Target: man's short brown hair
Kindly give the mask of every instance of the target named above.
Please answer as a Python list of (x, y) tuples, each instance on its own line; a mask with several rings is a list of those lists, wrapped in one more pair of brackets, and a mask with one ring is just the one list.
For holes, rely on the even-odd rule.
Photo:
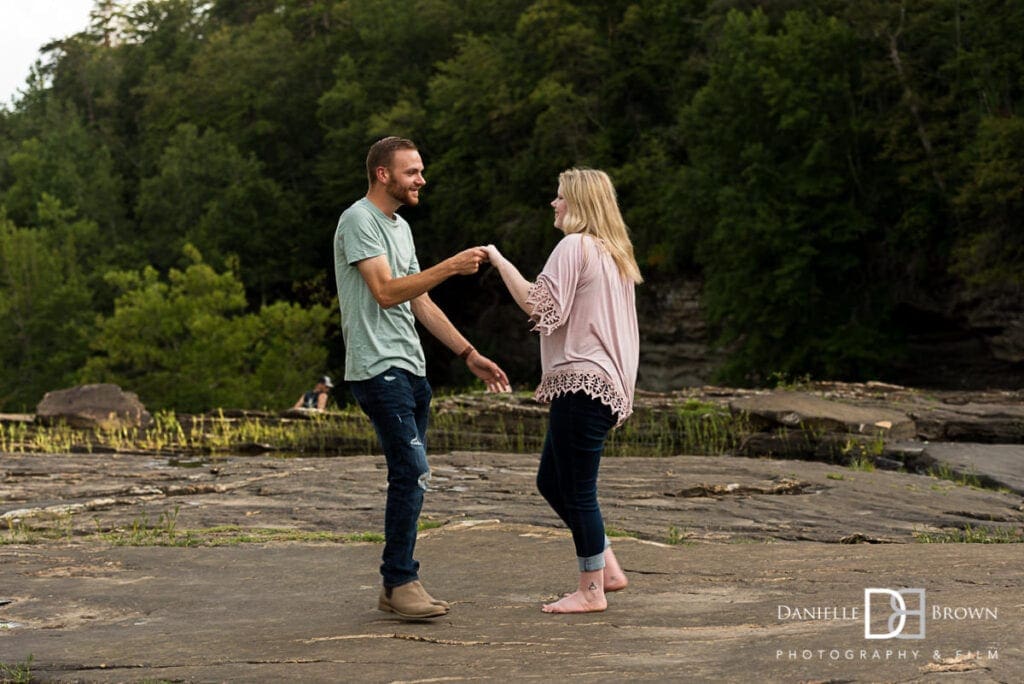
[(370, 147), (366, 161), (367, 178), (371, 187), (376, 179), (375, 170), (379, 167), (389, 168), (395, 152), (399, 150), (417, 150), (416, 145), (410, 140), (395, 136), (390, 136), (379, 140)]

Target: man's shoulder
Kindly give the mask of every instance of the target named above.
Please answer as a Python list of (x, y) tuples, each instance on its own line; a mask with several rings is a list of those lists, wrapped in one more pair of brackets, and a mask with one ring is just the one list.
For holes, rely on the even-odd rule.
[(364, 197), (352, 204), (343, 211), (339, 219), (339, 226), (353, 222), (358, 222), (362, 223), (373, 220), (375, 217), (371, 207)]
[(341, 215), (334, 236), (334, 250), (337, 272), (342, 274), (343, 264), (353, 265), (359, 261), (387, 253), (386, 230), (372, 204), (364, 198), (350, 205)]
[(335, 244), (349, 240), (363, 241), (368, 240), (376, 242), (382, 239), (384, 228), (376, 214), (366, 201), (359, 200), (348, 207), (339, 218), (335, 233)]

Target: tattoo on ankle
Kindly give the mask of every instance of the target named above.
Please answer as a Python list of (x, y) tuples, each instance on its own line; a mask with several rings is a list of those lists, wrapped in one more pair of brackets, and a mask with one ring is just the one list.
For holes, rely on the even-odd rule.
[(593, 582), (591, 582), (588, 588), (591, 591), (596, 591), (597, 587), (595, 583)]

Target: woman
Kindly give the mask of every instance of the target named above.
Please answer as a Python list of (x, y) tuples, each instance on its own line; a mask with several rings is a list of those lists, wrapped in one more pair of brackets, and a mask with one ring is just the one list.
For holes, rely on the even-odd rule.
[(597, 475), (604, 442), (611, 428), (621, 425), (632, 412), (639, 346), (634, 288), (642, 279), (611, 180), (603, 171), (574, 168), (561, 173), (554, 208), (554, 225), (565, 233), (534, 284), (527, 281), (493, 245), (487, 247), (490, 263), (496, 267), (517, 304), (529, 315), (541, 337), (542, 378), (534, 396), (540, 401), (550, 402), (549, 425), (537, 475), (537, 488), (572, 532), (580, 572), (578, 590), (542, 608), (546, 613), (602, 612), (607, 606), (605, 593), (624, 589), (628, 582), (609, 544), (597, 499)]

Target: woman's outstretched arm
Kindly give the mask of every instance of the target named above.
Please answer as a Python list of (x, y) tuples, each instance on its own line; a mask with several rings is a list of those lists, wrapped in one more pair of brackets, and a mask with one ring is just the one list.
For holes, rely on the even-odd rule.
[(485, 246), (488, 255), (488, 259), (492, 266), (496, 268), (508, 290), (519, 307), (528, 315), (533, 315), (532, 307), (527, 302), (527, 297), (530, 289), (533, 284), (524, 278), (514, 264), (504, 257), (494, 244)]

